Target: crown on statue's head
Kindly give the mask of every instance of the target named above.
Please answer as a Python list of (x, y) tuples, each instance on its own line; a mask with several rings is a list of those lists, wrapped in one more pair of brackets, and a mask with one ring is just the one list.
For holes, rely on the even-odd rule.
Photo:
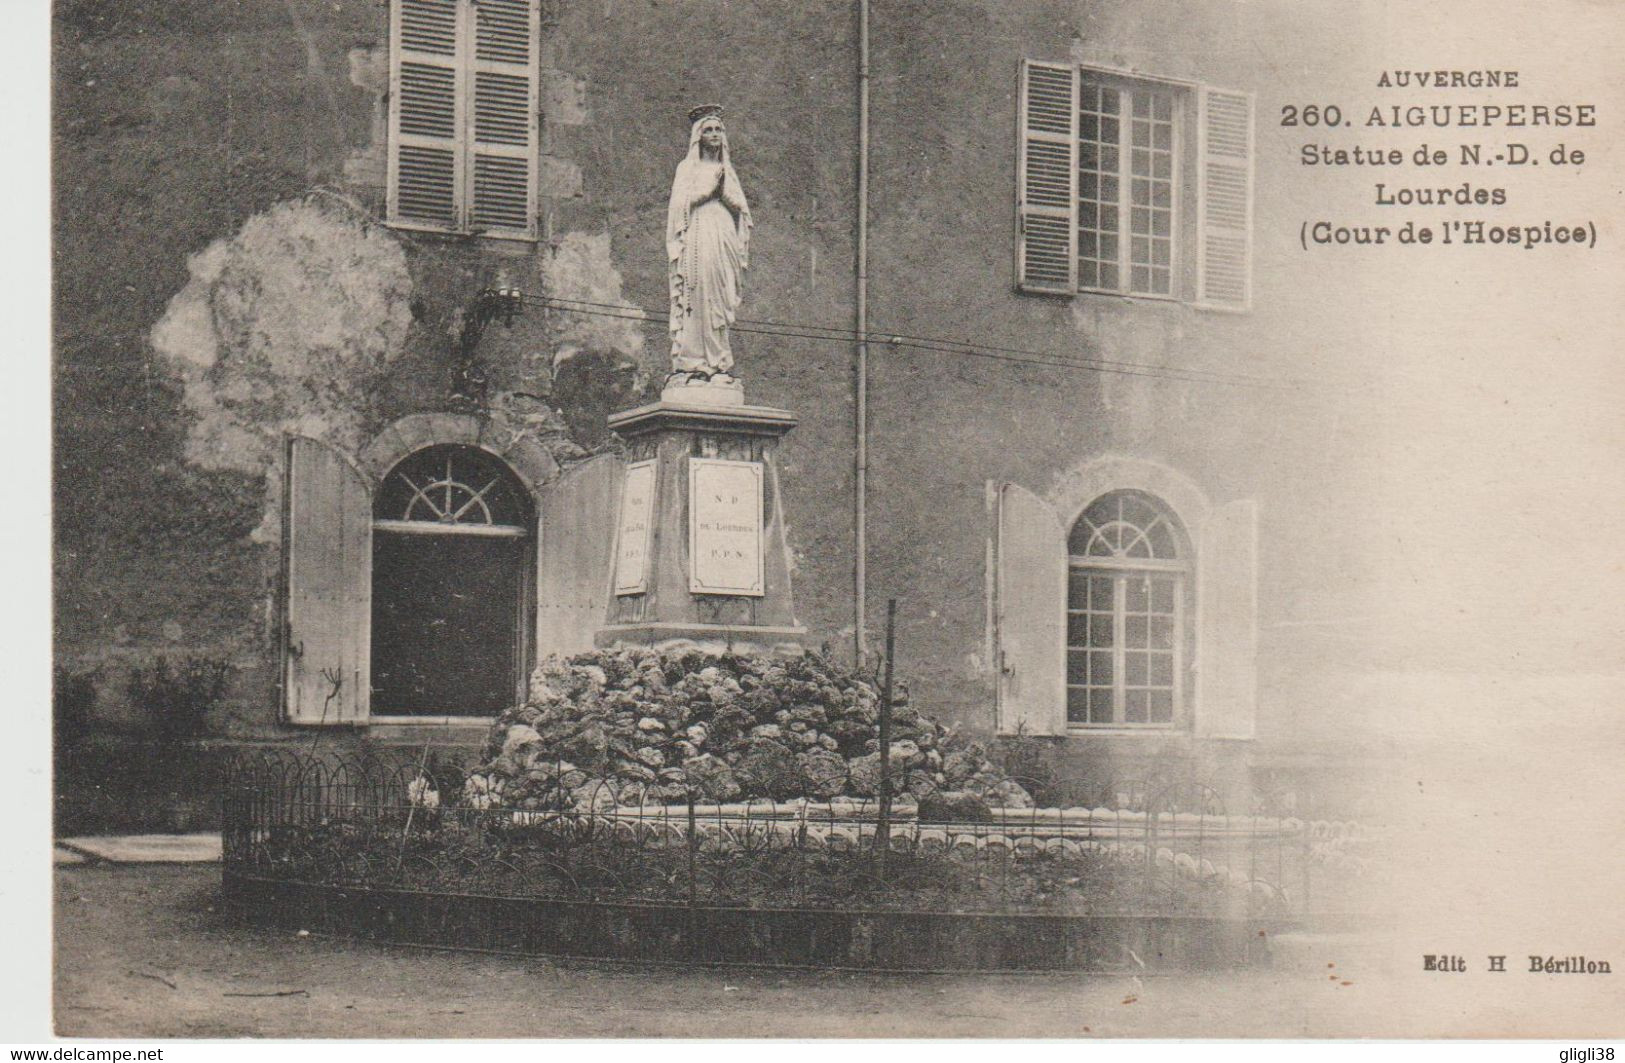
[(691, 125), (699, 122), (709, 117), (722, 117), (723, 107), (718, 104), (707, 104), (691, 108), (688, 113), (688, 119)]

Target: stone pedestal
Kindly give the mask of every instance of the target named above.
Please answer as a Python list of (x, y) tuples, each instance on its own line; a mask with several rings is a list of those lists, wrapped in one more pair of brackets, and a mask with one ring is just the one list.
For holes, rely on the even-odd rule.
[(645, 646), (668, 650), (802, 653), (806, 631), (795, 620), (776, 459), (777, 443), (797, 422), (790, 412), (767, 407), (668, 401), (685, 389), (671, 389), (659, 402), (610, 416), (608, 425), (630, 445), (611, 569), (609, 612), (596, 640), (601, 647)]
[(724, 382), (715, 378), (705, 381), (690, 380), (683, 383), (668, 384), (661, 392), (661, 403), (674, 406), (743, 408), (745, 404), (742, 384), (731, 378)]

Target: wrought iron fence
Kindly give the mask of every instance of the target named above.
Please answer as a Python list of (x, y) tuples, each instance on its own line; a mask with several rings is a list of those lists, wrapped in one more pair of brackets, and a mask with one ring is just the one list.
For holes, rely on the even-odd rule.
[(278, 881), (498, 897), (740, 907), (973, 913), (1178, 916), (1286, 921), (1340, 906), (1360, 873), (1365, 833), (1357, 824), (1297, 819), (1267, 795), (1235, 812), (1211, 786), (1185, 779), (1141, 779), (1112, 790), (1114, 807), (996, 808), (986, 815), (936, 821), (930, 804), (896, 804), (884, 831), (870, 799), (712, 802), (695, 792), (558, 773), (555, 787), (514, 802), (487, 778), (427, 765), (362, 758), (324, 758), (280, 752), (246, 755), (227, 765), (223, 795), (225, 868), (229, 874)]

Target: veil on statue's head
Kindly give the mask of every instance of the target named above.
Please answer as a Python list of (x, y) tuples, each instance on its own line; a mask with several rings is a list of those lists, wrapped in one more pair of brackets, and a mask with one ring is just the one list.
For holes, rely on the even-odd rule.
[(700, 131), (706, 119), (715, 117), (722, 126), (721, 160), (727, 165), (729, 155), (726, 126), (722, 123), (723, 107), (718, 104), (706, 104), (691, 109), (687, 116), (691, 126), (688, 153), (689, 158), (698, 159), (700, 147)]
[[(712, 163), (700, 158), (700, 129), (708, 118), (722, 119), (722, 105), (708, 104), (691, 109), (688, 113), (690, 136), (687, 154), (678, 164), (668, 208), (666, 241), (669, 261), (676, 264), (682, 258), (692, 199), (708, 195), (715, 186), (716, 174)], [(749, 236), (753, 224), (747, 199), (730, 160), (726, 128), (722, 132), (720, 161), (724, 176), (724, 198), (736, 212), (737, 253), (742, 267), (748, 266)], [(676, 329), (679, 319), (675, 314), (671, 326)]]

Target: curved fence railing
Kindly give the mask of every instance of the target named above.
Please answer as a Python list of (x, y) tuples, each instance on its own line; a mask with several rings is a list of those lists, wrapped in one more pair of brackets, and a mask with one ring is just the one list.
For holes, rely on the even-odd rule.
[(433, 766), (366, 758), (326, 758), (278, 751), (241, 756), (226, 766), (223, 791), (224, 857), (227, 874), (258, 879), (443, 894), (691, 906), (1019, 914), (1184, 916), (1289, 921), (1347, 890), (1366, 834), (1357, 824), (1294, 819), (1266, 796), (1238, 813), (1211, 786), (1187, 780), (1141, 779), (1119, 789), (1125, 807), (995, 808), (973, 818), (933, 821), (929, 804), (898, 803), (882, 829), (876, 801), (866, 799), (710, 802), (699, 793), (560, 773), (552, 789), (529, 788), (517, 807), (491, 779)]

